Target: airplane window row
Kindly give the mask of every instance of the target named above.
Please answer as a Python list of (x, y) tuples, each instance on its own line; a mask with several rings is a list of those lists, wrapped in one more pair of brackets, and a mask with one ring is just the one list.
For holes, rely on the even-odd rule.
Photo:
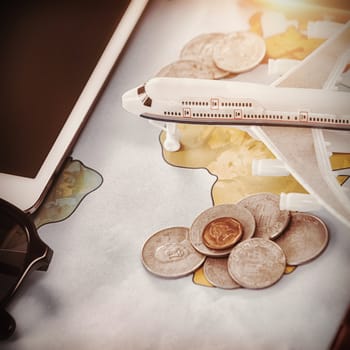
[[(192, 113), (192, 117), (211, 117), (215, 118), (220, 117), (232, 118), (234, 116), (231, 114), (213, 113)], [(164, 115), (173, 116), (181, 116), (182, 114), (181, 112), (167, 111), (163, 111)], [(185, 111), (183, 115), (190, 116), (190, 113)]]
[[(280, 115), (266, 115), (248, 114), (244, 114), (244, 116), (242, 117), (249, 119), (249, 118), (256, 119), (280, 119), (280, 120), (284, 119), (284, 116)], [(287, 116), (288, 121), (290, 118), (290, 116)]]
[(324, 118), (320, 118), (312, 117), (311, 116), (310, 121), (323, 122), (345, 124), (349, 124), (349, 120), (347, 119), (339, 120), (341, 119)]
[(221, 105), (223, 107), (252, 107), (252, 103), (248, 102), (222, 102)]
[[(192, 113), (193, 118), (194, 117), (211, 117), (215, 118), (219, 117), (228, 118), (232, 118), (234, 114), (228, 113)], [(244, 114), (243, 116), (244, 118), (261, 119), (283, 119), (283, 115), (268, 115)], [(181, 116), (182, 114), (181, 112), (171, 111), (163, 111), (164, 115), (175, 116)], [(189, 113), (183, 113), (188, 116), (189, 116)], [(289, 115), (286, 119), (290, 119)], [(293, 119), (297, 120), (297, 116)]]
[[(288, 116), (268, 114), (264, 115), (265, 114), (244, 114), (242, 118), (251, 119), (261, 119), (284, 120), (282, 119), (289, 120), (293, 119), (296, 121), (299, 119), (298, 116)], [(215, 118), (219, 117), (224, 118), (234, 118), (233, 114), (229, 113), (199, 113), (195, 112), (197, 113), (192, 113), (192, 117), (208, 117)], [(350, 122), (347, 118), (342, 120), (329, 118), (309, 117), (309, 122), (326, 122), (330, 123), (349, 124)], [(190, 112), (185, 110), (182, 115), (182, 112), (170, 111), (163, 111), (164, 115), (173, 116), (181, 116), (184, 114), (186, 117), (190, 116)]]
[(190, 105), (194, 106), (192, 105), (199, 106), (209, 106), (209, 102), (201, 101), (182, 101), (182, 105)]
[(163, 115), (176, 116), (180, 116), (182, 115), (181, 112), (167, 111), (162, 112), (165, 114)]
[(214, 113), (193, 113), (193, 117), (212, 117), (216, 118), (219, 117), (228, 118), (232, 118), (233, 115), (231, 114)]
[[(252, 103), (250, 102), (221, 102), (221, 106), (224, 107), (252, 107)], [(195, 106), (209, 106), (209, 102), (203, 101), (182, 101), (182, 105)], [(214, 105), (216, 105), (216, 102), (213, 102)]]

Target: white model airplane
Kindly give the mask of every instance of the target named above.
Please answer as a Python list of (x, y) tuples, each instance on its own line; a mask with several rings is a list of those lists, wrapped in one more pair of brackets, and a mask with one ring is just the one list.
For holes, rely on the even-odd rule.
[(153, 78), (144, 84), (123, 94), (123, 106), (128, 111), (146, 118), (168, 122), (184, 123), (250, 125), (268, 125), (314, 127), (341, 129), (350, 129), (350, 96), (348, 92), (318, 89), (279, 87), (243, 82), (179, 78)]
[(330, 148), (335, 146), (325, 142), (325, 136), (338, 144), (336, 151), (350, 153), (350, 96), (348, 92), (334, 90), (336, 79), (350, 61), (350, 51), (344, 50), (350, 47), (350, 22), (333, 37), (329, 39), (318, 49), (301, 63), (270, 86), (241, 82), (177, 78), (155, 78), (142, 85), (125, 93), (122, 99), (123, 107), (130, 112), (152, 120), (163, 121), (167, 135), (164, 146), (169, 151), (179, 150), (180, 144), (174, 123), (189, 123), (239, 125), (266, 144), (278, 159), (274, 164), (269, 160), (264, 161), (253, 164), (256, 175), (281, 175), (291, 173), (311, 195), (289, 194), (281, 196), (281, 209), (298, 210), (312, 210), (321, 204), (350, 228), (350, 199), (338, 183), (331, 169), (329, 158)]

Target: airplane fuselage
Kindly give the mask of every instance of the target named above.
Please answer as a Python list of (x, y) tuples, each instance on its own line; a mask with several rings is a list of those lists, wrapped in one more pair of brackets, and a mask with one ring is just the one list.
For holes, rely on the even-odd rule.
[(123, 95), (123, 105), (126, 110), (146, 118), (168, 122), (185, 123), (249, 125), (268, 125), (291, 126), (314, 127), (340, 129), (350, 129), (350, 97), (348, 92), (318, 89), (285, 88), (259, 84), (242, 82), (179, 78), (153, 78), (143, 85), (129, 91)]

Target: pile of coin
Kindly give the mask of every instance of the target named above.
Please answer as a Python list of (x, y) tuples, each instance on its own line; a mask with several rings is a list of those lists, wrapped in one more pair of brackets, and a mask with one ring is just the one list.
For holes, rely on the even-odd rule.
[(157, 75), (163, 77), (180, 77), (210, 79), (220, 79), (226, 77), (231, 74), (236, 74), (245, 72), (257, 66), (264, 58), (266, 51), (265, 42), (262, 37), (253, 32), (245, 31), (240, 32), (222, 33), (208, 33), (200, 34), (185, 44), (179, 55), (179, 59), (162, 68)]
[[(250, 31), (236, 31), (227, 33), (217, 32), (202, 33), (187, 42), (179, 53), (179, 58), (166, 66), (159, 71), (157, 76), (168, 77), (180, 77), (210, 79), (220, 79), (251, 70), (257, 66), (263, 61), (266, 62), (270, 59), (289, 59), (302, 60), (306, 57), (326, 40), (322, 38), (309, 38), (304, 33), (303, 23), (296, 24), (298, 21), (292, 25), (286, 26), (284, 31), (270, 35), (264, 33), (262, 21), (262, 13), (258, 12), (251, 16), (249, 21), (250, 27)], [(281, 15), (277, 14), (278, 18), (281, 19)]]
[(196, 217), (190, 228), (182, 227), (175, 227), (162, 230), (150, 236), (143, 245), (142, 254), (142, 261), (147, 270), (158, 276), (169, 278), (176, 278), (188, 275), (203, 265), (203, 272), (207, 280), (214, 286), (227, 289), (243, 288), (258, 289), (268, 287), (280, 280), (286, 270), (286, 266), (296, 266), (307, 262), (319, 256), (327, 246), (329, 237), (328, 230), (325, 224), (316, 216), (300, 212), (280, 211), (279, 206), (279, 195), (270, 193), (260, 193), (249, 196), (234, 204), (217, 205), (206, 210)]

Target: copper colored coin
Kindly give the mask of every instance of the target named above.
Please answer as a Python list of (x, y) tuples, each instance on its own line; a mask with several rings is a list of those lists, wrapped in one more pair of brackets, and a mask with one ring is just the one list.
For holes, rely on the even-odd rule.
[(240, 288), (240, 285), (233, 280), (228, 271), (228, 258), (210, 258), (208, 257), (205, 261), (203, 268), (204, 274), (207, 279), (210, 283), (216, 287), (226, 289), (233, 289)]
[(328, 243), (329, 237), (328, 230), (325, 224), (318, 218), (312, 215), (298, 212), (299, 213), (292, 213), (291, 217), (291, 221), (288, 227), (280, 237), (275, 241), (283, 250), (286, 256), (288, 265), (297, 265), (302, 264), (313, 259), (323, 252)]
[(194, 248), (201, 253), (207, 256), (216, 257), (224, 257), (229, 255), (231, 248), (217, 249), (208, 248), (203, 241), (203, 231), (209, 223), (216, 219), (224, 217), (229, 217), (233, 218), (241, 223), (243, 230), (243, 234), (241, 240), (247, 239), (253, 236), (255, 229), (255, 221), (253, 216), (250, 211), (241, 206), (233, 204), (224, 204), (212, 207), (204, 211), (199, 215), (197, 217), (192, 224), (189, 235), (190, 240)]
[(203, 243), (208, 247), (212, 249), (223, 249), (231, 247), (237, 242), (239, 241), (242, 236), (243, 231), (242, 226), (240, 222), (231, 217), (220, 217), (215, 219), (207, 224), (203, 231)]
[(201, 254), (193, 248), (188, 238), (189, 229), (184, 227), (174, 227), (170, 228), (164, 229), (149, 237), (144, 244), (142, 251), (142, 261), (146, 269), (152, 273), (161, 277), (174, 278), (181, 277), (189, 274), (201, 266), (205, 259), (205, 256)]
[(232, 250), (228, 259), (228, 270), (230, 275), (237, 283), (246, 288), (256, 289), (268, 287), (277, 282), (282, 276), (285, 270), (286, 264), (286, 258), (282, 249), (275, 243), (273, 241), (261, 238), (254, 238), (238, 243)]
[(244, 198), (236, 204), (241, 205), (253, 213), (256, 223), (255, 237), (270, 239), (274, 239), (278, 237), (288, 225), (290, 218), (290, 212), (285, 210), (280, 210), (279, 205), (280, 196), (272, 193), (258, 193)]

